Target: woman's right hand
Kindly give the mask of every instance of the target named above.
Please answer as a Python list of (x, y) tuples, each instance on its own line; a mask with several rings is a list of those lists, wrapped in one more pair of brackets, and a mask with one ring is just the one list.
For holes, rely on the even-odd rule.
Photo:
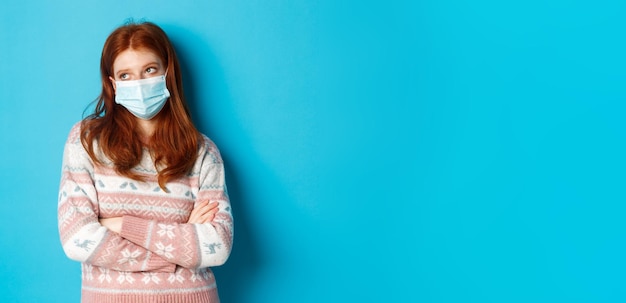
[(189, 219), (186, 223), (195, 224), (202, 224), (210, 222), (214, 219), (216, 214), (219, 210), (218, 205), (219, 207), (219, 202), (211, 202), (207, 200), (199, 203), (195, 205), (190, 215)]

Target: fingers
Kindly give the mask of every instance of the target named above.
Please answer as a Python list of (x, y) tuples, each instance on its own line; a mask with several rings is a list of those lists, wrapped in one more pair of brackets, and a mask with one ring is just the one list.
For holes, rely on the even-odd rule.
[(219, 207), (219, 203), (217, 202), (212, 202), (208, 204), (207, 207), (209, 209), (202, 217), (202, 223), (207, 223), (213, 221), (216, 215), (219, 210), (218, 205)]
[(188, 223), (197, 224), (201, 224), (206, 223), (212, 221), (219, 210), (218, 205), (219, 207), (219, 202), (202, 201), (195, 206), (191, 213), (189, 218)]
[(201, 217), (202, 221), (202, 223), (205, 223), (213, 221), (218, 211), (218, 208), (213, 208), (215, 209), (212, 209)]
[(201, 202), (195, 205), (192, 211), (188, 220), (188, 223), (201, 223), (201, 216), (205, 214), (207, 205), (208, 205), (208, 201), (204, 201), (206, 202)]
[(197, 206), (192, 209), (190, 216), (188, 220), (188, 223), (196, 223), (196, 222), (201, 214), (199, 214), (201, 208), (198, 208), (202, 205), (198, 204), (200, 205), (195, 205)]
[(204, 215), (208, 210), (209, 212), (208, 206), (209, 202), (208, 201), (204, 201), (195, 205), (194, 208), (191, 213), (189, 218), (188, 223), (198, 223), (202, 215)]

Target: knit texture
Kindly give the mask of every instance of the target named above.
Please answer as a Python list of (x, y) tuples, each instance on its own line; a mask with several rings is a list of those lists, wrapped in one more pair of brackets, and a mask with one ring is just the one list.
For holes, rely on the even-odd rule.
[[(105, 165), (94, 165), (80, 141), (80, 122), (72, 128), (65, 146), (58, 209), (58, 219), (60, 236), (63, 248), (68, 257), (82, 263), (82, 303), (131, 303), (157, 302), (180, 303), (208, 303), (219, 302), (214, 275), (209, 267), (225, 263), (232, 249), (233, 223), (230, 205), (225, 186), (223, 164), (219, 151), (213, 142), (205, 136), (193, 169), (187, 176), (167, 183), (167, 193), (159, 187), (157, 181), (157, 171), (148, 150), (144, 150), (142, 161), (134, 170), (147, 176), (146, 181), (136, 181), (116, 173), (111, 162), (102, 154), (97, 155)], [(186, 223), (195, 204), (206, 200), (219, 202), (219, 210), (213, 222), (204, 224), (190, 224)], [(98, 218), (123, 217), (122, 228), (120, 234), (110, 231), (99, 223)]]

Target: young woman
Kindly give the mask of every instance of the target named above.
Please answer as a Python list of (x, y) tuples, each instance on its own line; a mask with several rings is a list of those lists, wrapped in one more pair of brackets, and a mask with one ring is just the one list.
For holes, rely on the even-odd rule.
[(222, 265), (227, 259), (232, 247), (233, 223), (224, 177), (223, 163), (219, 151), (212, 141), (197, 131), (192, 123), (183, 93), (180, 67), (172, 45), (163, 30), (151, 23), (125, 25), (115, 30), (104, 43), (100, 66), (102, 91), (95, 108), (95, 112), (73, 127), (65, 146), (58, 209), (59, 230), (63, 248), (68, 257), (82, 263), (82, 302), (117, 303), (167, 302), (180, 303), (219, 302), (215, 279), (209, 267)]

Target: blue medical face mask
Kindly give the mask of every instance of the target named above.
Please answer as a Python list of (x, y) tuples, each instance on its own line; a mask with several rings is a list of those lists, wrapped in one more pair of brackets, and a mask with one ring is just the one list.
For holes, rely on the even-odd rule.
[(134, 115), (139, 118), (146, 120), (150, 120), (160, 112), (170, 95), (166, 86), (165, 75), (158, 76), (139, 80), (119, 81), (115, 81), (116, 85), (116, 94), (115, 99), (116, 103), (122, 105)]

